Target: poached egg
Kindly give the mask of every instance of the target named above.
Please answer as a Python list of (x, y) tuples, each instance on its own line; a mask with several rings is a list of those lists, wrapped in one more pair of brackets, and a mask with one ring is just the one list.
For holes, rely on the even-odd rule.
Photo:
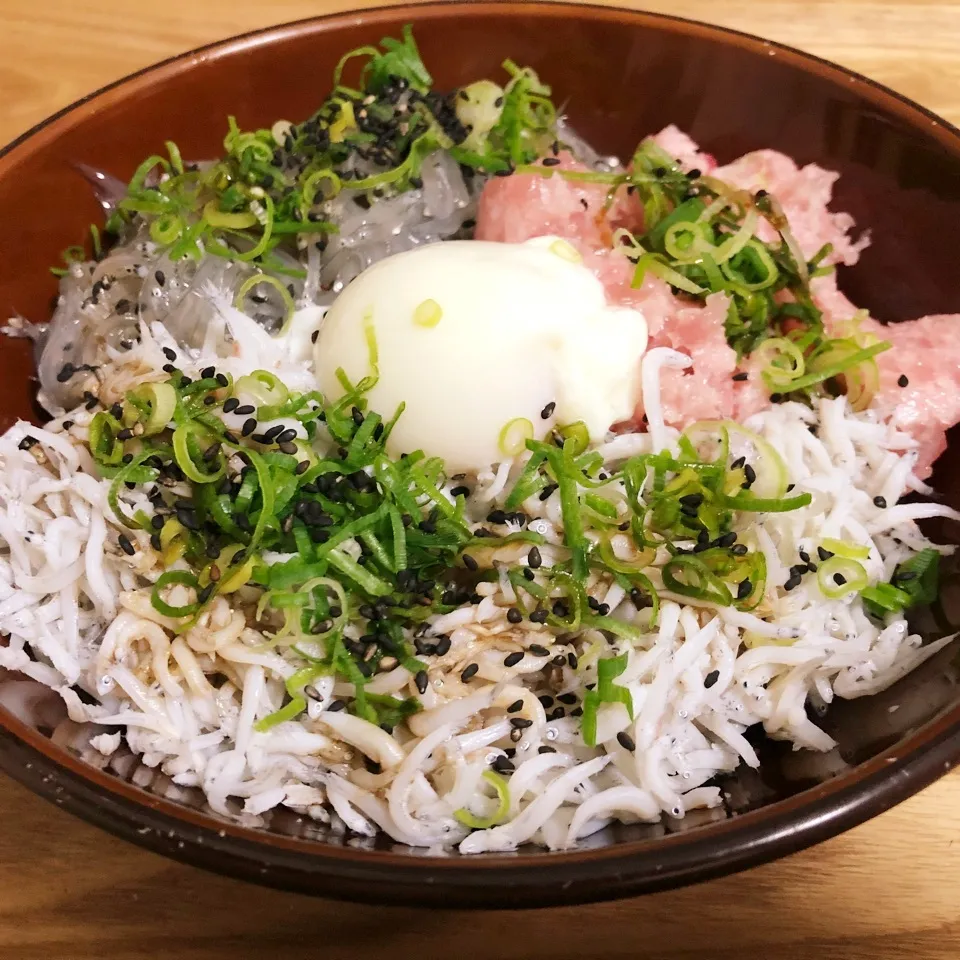
[(484, 470), (521, 450), (526, 436), (542, 439), (554, 427), (582, 421), (592, 438), (599, 440), (612, 425), (633, 415), (640, 392), (640, 359), (647, 346), (647, 325), (640, 311), (608, 303), (603, 286), (570, 243), (555, 237), (543, 237), (517, 244), (476, 241), (450, 241), (428, 245), (387, 258), (365, 271), (340, 294), (325, 316), (313, 351), (319, 387), (329, 400), (344, 394), (337, 372), (340, 367), (353, 385), (375, 371), (379, 379), (366, 395), (370, 408), (389, 420), (402, 402), (406, 408), (389, 437), (388, 452), (393, 456), (418, 450), (444, 459), (448, 472)]

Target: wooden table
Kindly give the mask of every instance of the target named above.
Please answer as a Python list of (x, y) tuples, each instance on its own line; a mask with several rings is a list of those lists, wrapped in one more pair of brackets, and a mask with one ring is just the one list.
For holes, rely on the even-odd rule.
[[(440, 957), (452, 951), (459, 958), (641, 960), (723, 960), (752, 955), (777, 960), (827, 956), (851, 960), (955, 960), (960, 950), (960, 769), (917, 797), (844, 836), (781, 862), (703, 886), (622, 903), (517, 914), (474, 915), (341, 905), (259, 889), (199, 872), (115, 840), (55, 809), (8, 780), (0, 780), (0, 959), (5, 960), (155, 960), (166, 955), (182, 960), (301, 958)], [(0, 0), (0, 143), (86, 92), (163, 57), (243, 30), (350, 7), (349, 0), (168, 0), (158, 5), (116, 0)], [(852, 67), (911, 96), (955, 123), (960, 123), (960, 0), (656, 0), (643, 6), (728, 25), (797, 46)]]

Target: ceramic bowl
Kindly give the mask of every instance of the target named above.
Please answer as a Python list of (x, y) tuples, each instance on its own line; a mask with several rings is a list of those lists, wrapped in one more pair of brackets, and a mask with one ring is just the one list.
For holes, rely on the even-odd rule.
[[(835, 204), (872, 231), (873, 243), (842, 283), (845, 293), (883, 320), (959, 310), (960, 134), (950, 125), (892, 92), (827, 62), (753, 37), (693, 22), (609, 8), (533, 3), (457, 2), (366, 11), (305, 21), (239, 37), (174, 58), (93, 93), (30, 131), (0, 153), (0, 313), (44, 320), (57, 287), (47, 267), (99, 217), (98, 205), (73, 166), (77, 161), (128, 178), (140, 160), (173, 138), (188, 158), (216, 155), (229, 113), (246, 129), (310, 115), (342, 52), (393, 34), (412, 21), (425, 60), (442, 90), (495, 72), (506, 55), (536, 68), (551, 84), (579, 131), (605, 152), (627, 154), (641, 137), (674, 122), (724, 162), (752, 149), (769, 147), (840, 172)], [(254, 829), (210, 813), (198, 791), (183, 790), (130, 755), (96, 763), (62, 727), (54, 740), (50, 725), (31, 726), (0, 706), (0, 765), (8, 774), (86, 820), (150, 849), (220, 872), (292, 890), (351, 899), (439, 906), (529, 906), (579, 902), (629, 895), (716, 876), (791, 853), (878, 814), (938, 778), (960, 759), (960, 659), (951, 646), (881, 697), (838, 704), (823, 721), (840, 746), (828, 756), (814, 756), (754, 737), (765, 762), (758, 772), (743, 769), (726, 782), (726, 807), (652, 825), (611, 827), (572, 852), (521, 851), (508, 855), (437, 857), (387, 842), (346, 841), (288, 812), (275, 812)], [(0, 428), (19, 417), (35, 417), (33, 366), (27, 343), (0, 338)], [(960, 507), (960, 437), (954, 436), (933, 480), (948, 501)]]

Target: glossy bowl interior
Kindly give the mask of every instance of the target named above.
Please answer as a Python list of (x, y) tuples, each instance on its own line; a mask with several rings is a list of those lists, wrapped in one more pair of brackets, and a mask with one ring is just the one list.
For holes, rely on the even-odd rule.
[[(873, 232), (873, 244), (841, 283), (850, 297), (882, 319), (898, 320), (936, 312), (960, 312), (956, 265), (960, 260), (960, 134), (950, 126), (886, 90), (829, 64), (764, 41), (691, 22), (611, 9), (545, 4), (452, 3), (371, 11), (303, 22), (232, 40), (174, 59), (98, 92), (29, 132), (0, 156), (0, 312), (44, 320), (56, 286), (46, 268), (98, 218), (98, 205), (71, 165), (79, 161), (127, 178), (140, 160), (173, 138), (187, 157), (204, 158), (218, 152), (229, 112), (246, 128), (311, 114), (341, 53), (415, 23), (418, 43), (440, 89), (495, 73), (506, 55), (535, 67), (550, 82), (578, 129), (604, 151), (627, 154), (643, 135), (675, 122), (723, 162), (752, 149), (770, 147), (841, 172), (835, 203)], [(572, 852), (436, 857), (389, 843), (345, 839), (283, 811), (254, 826), (210, 814), (197, 791), (183, 790), (130, 756), (95, 760), (82, 747), (82, 732), (62, 727), (54, 743), (48, 725), (29, 726), (0, 705), (0, 767), (41, 794), (104, 828), (160, 852), (212, 869), (281, 887), (351, 899), (431, 905), (524, 906), (577, 902), (627, 895), (714, 876), (791, 852), (873, 816), (929, 783), (960, 759), (960, 658), (952, 646), (880, 697), (839, 704), (823, 721), (841, 746), (827, 757), (796, 752), (755, 737), (766, 762), (759, 772), (743, 770), (727, 781), (727, 807), (660, 824), (611, 828)], [(0, 428), (35, 414), (31, 356), (25, 341), (0, 340)], [(960, 506), (960, 440), (955, 436), (934, 480), (948, 501)]]

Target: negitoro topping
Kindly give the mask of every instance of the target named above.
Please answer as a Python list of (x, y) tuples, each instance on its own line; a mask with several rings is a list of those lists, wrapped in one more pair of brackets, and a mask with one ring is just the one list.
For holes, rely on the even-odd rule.
[[(636, 264), (633, 285), (638, 288), (649, 273), (668, 283), (676, 295), (699, 301), (719, 292), (730, 298), (725, 328), (726, 340), (741, 358), (759, 352), (762, 377), (774, 400), (803, 399), (816, 392), (846, 393), (855, 411), (867, 408), (879, 385), (875, 356), (891, 347), (889, 343), (861, 332), (855, 318), (846, 337), (828, 337), (811, 293), (810, 280), (833, 270), (824, 264), (832, 251), (828, 245), (806, 260), (775, 197), (764, 190), (751, 194), (698, 170), (686, 171), (650, 138), (641, 143), (624, 172), (568, 170), (534, 164), (521, 167), (518, 172), (609, 185), (607, 205), (611, 206), (620, 190), (635, 193), (643, 205), (643, 230), (635, 234), (620, 228), (614, 235), (614, 246)], [(761, 240), (760, 228), (765, 222), (779, 237), (774, 243)], [(737, 373), (733, 380), (747, 380), (747, 373)]]

